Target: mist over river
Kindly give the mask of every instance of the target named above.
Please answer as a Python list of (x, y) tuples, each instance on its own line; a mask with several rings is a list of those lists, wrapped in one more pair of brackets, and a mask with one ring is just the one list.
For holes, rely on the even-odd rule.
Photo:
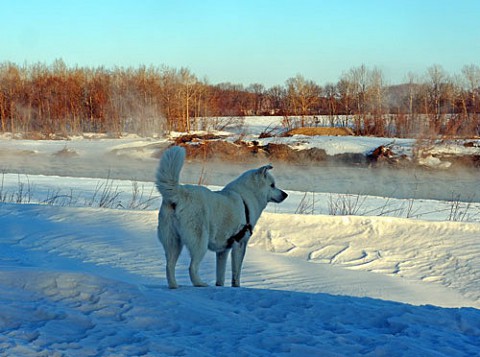
[[(376, 167), (361, 165), (330, 164), (316, 163), (301, 165), (274, 163), (273, 173), (277, 181), (277, 185), (283, 189), (295, 191), (345, 193), (398, 198), (453, 200), (480, 202), (480, 170), (474, 168), (468, 169), (428, 169), (420, 167), (411, 168), (386, 166)], [(151, 157), (136, 158), (131, 156), (100, 152), (96, 155), (90, 153), (86, 155), (56, 155), (25, 152), (4, 152), (0, 153), (0, 173), (39, 174), (78, 177), (94, 177), (140, 181), (153, 181), (158, 159)], [(208, 160), (206, 161), (187, 161), (181, 175), (181, 182), (186, 183), (222, 186), (235, 178), (245, 170), (255, 168), (266, 163), (262, 161), (246, 163), (223, 162)]]

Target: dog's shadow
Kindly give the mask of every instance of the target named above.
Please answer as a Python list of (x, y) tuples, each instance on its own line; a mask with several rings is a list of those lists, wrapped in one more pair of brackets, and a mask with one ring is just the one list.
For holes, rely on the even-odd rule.
[[(321, 350), (328, 355), (327, 351), (334, 352), (343, 343), (347, 349), (345, 354), (375, 353), (377, 348), (388, 355), (398, 355), (399, 343), (402, 347), (402, 355), (418, 355), (430, 347), (432, 352), (458, 348), (460, 344), (467, 355), (479, 348), (473, 337), (480, 335), (480, 310), (470, 308), (452, 309), (430, 306), (418, 306), (366, 297), (340, 296), (322, 293), (314, 293), (247, 287), (236, 288), (211, 286), (204, 288), (191, 287), (188, 283), (178, 289), (170, 290), (164, 285), (149, 285), (145, 287), (148, 292), (159, 294), (179, 311), (182, 326), (189, 326), (198, 334), (197, 338), (207, 340), (212, 338), (212, 334), (225, 336), (217, 341), (219, 351), (231, 349), (232, 339), (238, 345), (247, 346), (250, 351), (283, 353), (308, 349), (316, 356)], [(454, 321), (463, 321), (460, 326)]]

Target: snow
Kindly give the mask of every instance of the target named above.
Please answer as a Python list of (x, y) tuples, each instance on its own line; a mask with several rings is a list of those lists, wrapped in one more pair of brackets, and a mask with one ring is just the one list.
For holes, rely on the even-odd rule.
[(427, 157), (419, 159), (419, 163), (427, 167), (436, 168), (441, 168), (446, 169), (450, 167), (451, 166), (451, 162), (443, 162), (438, 158), (431, 155), (428, 155)]
[[(201, 266), (202, 276), (212, 285), (207, 288), (191, 288), (188, 276), (188, 253), (182, 254), (177, 269), (180, 290), (170, 290), (166, 287), (164, 254), (156, 236), (157, 212), (161, 199), (153, 187), (153, 172), (158, 160), (150, 155), (168, 144), (167, 140), (131, 137), (119, 139), (80, 137), (67, 141), (39, 141), (17, 140), (4, 136), (0, 141), (1, 172), (0, 184), (0, 356), (216, 356), (227, 355), (250, 356), (290, 355), (295, 356), (472, 356), (480, 354), (480, 205), (477, 200), (440, 200), (424, 189), (423, 198), (393, 197), (386, 188), (377, 196), (355, 191), (342, 192), (340, 179), (326, 192), (320, 181), (309, 178), (310, 171), (288, 166), (275, 168), (278, 187), (288, 187), (289, 198), (282, 205), (269, 205), (256, 226), (245, 260), (241, 288), (215, 287), (215, 261), (213, 253), (208, 253)], [(379, 138), (326, 138), (295, 138), (304, 145), (323, 145), (335, 152), (363, 152), (391, 139)], [(209, 186), (214, 189), (245, 169), (242, 165), (217, 166), (219, 175), (209, 174)], [(195, 163), (187, 163), (182, 178), (191, 183), (197, 180)], [(54, 155), (66, 147), (77, 154), (73, 158)], [(111, 203), (101, 208), (101, 196), (112, 195)], [(472, 180), (463, 185), (473, 194), (476, 181)], [(397, 140), (396, 144), (411, 151), (410, 142)], [(253, 131), (271, 123), (262, 122), (250, 127)], [(439, 174), (438, 180), (448, 182), (446, 174)]]
[(271, 142), (290, 145), (299, 150), (314, 148), (324, 149), (327, 155), (333, 156), (346, 153), (365, 154), (371, 153), (374, 149), (382, 145), (384, 146), (391, 145), (398, 154), (411, 155), (411, 148), (414, 143), (414, 139), (396, 139), (386, 138), (366, 137), (344, 136), (321, 136), (313, 137), (301, 135), (295, 135), (291, 137), (271, 138), (257, 140), (261, 145), (265, 145)]
[[(360, 266), (354, 256), (375, 240), (381, 250), (397, 231), (408, 232), (414, 241), (420, 239), (428, 227), (444, 233), (439, 239), (443, 240), (453, 233), (462, 233), (456, 239), (459, 243), (452, 259), (471, 261), (473, 271), (478, 268), (478, 247), (471, 243), (480, 231), (479, 225), (435, 223), (368, 218), (377, 228), (389, 232), (384, 238), (376, 235), (360, 246), (358, 242), (369, 237), (358, 224), (359, 217), (298, 216), (267, 213), (259, 223), (245, 263), (243, 288), (211, 287), (204, 289), (190, 287), (187, 271), (188, 257), (183, 254), (178, 268), (179, 282), (184, 286), (174, 292), (166, 288), (163, 274), (164, 262), (162, 251), (155, 237), (156, 212), (6, 204), (0, 207), (0, 223), (3, 228), (0, 282), (2, 304), (0, 348), (9, 355), (117, 355), (218, 355), (235, 353), (239, 355), (303, 354), (324, 355), (473, 355), (478, 352), (480, 338), (478, 288), (478, 278), (465, 276), (454, 286), (415, 278), (427, 271), (432, 275), (463, 276), (455, 271), (455, 265), (428, 263), (418, 249), (431, 241), (423, 239), (402, 255), (400, 242), (396, 242), (391, 257), (409, 264), (407, 275), (386, 273), (379, 268), (396, 264), (386, 253), (386, 261), (374, 265), (377, 271), (351, 270), (352, 266)], [(321, 247), (330, 247), (336, 231), (341, 244), (353, 235), (348, 259), (337, 259), (337, 264), (309, 263), (303, 254), (319, 262)], [(214, 256), (210, 253), (202, 265), (203, 275), (214, 283)], [(315, 227), (321, 227), (325, 243), (317, 242), (317, 236), (308, 237)], [(445, 251), (445, 244), (437, 248), (433, 245), (428, 254), (435, 257)], [(299, 220), (283, 233), (278, 224)], [(286, 249), (287, 240), (293, 240), (295, 248)], [(267, 249), (261, 246), (269, 242), (273, 245)], [(348, 269), (343, 266), (352, 261)]]

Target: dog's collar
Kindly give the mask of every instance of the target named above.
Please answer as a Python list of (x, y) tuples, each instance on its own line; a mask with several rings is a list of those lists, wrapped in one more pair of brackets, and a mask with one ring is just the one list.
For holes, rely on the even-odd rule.
[(240, 242), (244, 237), (247, 232), (249, 232), (251, 236), (253, 229), (253, 228), (250, 222), (250, 217), (249, 210), (247, 205), (244, 200), (243, 202), (245, 211), (246, 223), (238, 233), (230, 237), (227, 241), (227, 249), (231, 248), (235, 242)]

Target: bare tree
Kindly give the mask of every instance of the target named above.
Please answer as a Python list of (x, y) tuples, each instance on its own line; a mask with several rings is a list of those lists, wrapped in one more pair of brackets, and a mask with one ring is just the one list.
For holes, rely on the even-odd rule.
[(278, 114), (282, 115), (285, 114), (286, 108), (286, 101), (287, 93), (284, 87), (280, 86), (281, 85), (277, 85), (270, 88), (267, 92), (267, 96), (269, 104), (270, 112), (273, 114)]
[(266, 91), (265, 86), (259, 83), (253, 83), (246, 88), (247, 92), (248, 92), (252, 93), (253, 97), (253, 114), (256, 115), (261, 115), (261, 113), (265, 111), (265, 107)]
[[(6, 131), (8, 129), (13, 132), (15, 131), (17, 115), (16, 107), (20, 96), (20, 87), (21, 81), (20, 72), (17, 66), (12, 63), (7, 63), (1, 67), (0, 88), (0, 105), (1, 127), (2, 131)], [(7, 124), (8, 118), (10, 122)]]
[(480, 66), (472, 64), (463, 67), (462, 72), (464, 76), (467, 83), (467, 89), (470, 93), (471, 97), (472, 105), (477, 111), (477, 105), (478, 99), (480, 92)]
[[(198, 130), (199, 128), (198, 118), (201, 117), (205, 118), (209, 116), (208, 102), (207, 97), (209, 92), (208, 89), (208, 83), (205, 78), (203, 81), (198, 81), (195, 85), (196, 88), (194, 92), (193, 103), (193, 109), (194, 121), (193, 126), (194, 130)], [(206, 130), (203, 127), (202, 130)], [(205, 122), (205, 120), (202, 121)]]
[(381, 136), (387, 135), (385, 121), (385, 100), (386, 96), (385, 91), (384, 77), (382, 71), (375, 67), (373, 70), (368, 72), (368, 79), (367, 96), (366, 100), (369, 111), (373, 117), (373, 128), (367, 133)]
[(178, 98), (178, 93), (177, 88), (179, 80), (177, 70), (164, 66), (161, 70), (159, 81), (161, 97), (160, 99), (162, 108), (167, 121), (167, 131), (178, 130), (179, 128), (178, 122), (181, 115), (181, 111), (179, 105), (180, 98)]
[(355, 133), (359, 134), (364, 132), (366, 128), (370, 127), (369, 121), (366, 115), (367, 113), (367, 95), (368, 75), (366, 66), (363, 63), (361, 66), (352, 68), (342, 77), (343, 86), (343, 90), (348, 90), (349, 95), (353, 100), (351, 104), (354, 116)]
[(185, 68), (181, 68), (179, 73), (180, 83), (180, 95), (182, 99), (182, 117), (183, 121), (181, 129), (185, 131), (190, 132), (191, 128), (190, 118), (191, 102), (194, 96), (197, 89), (196, 84), (198, 81), (195, 75), (191, 73), (189, 69)]
[(467, 84), (467, 90), (470, 95), (470, 108), (468, 117), (469, 117), (470, 124), (475, 132), (476, 135), (480, 134), (480, 108), (479, 104), (480, 88), (480, 66), (472, 64), (463, 67), (462, 72), (464, 77)]
[(400, 135), (403, 136), (414, 134), (418, 134), (421, 130), (419, 121), (418, 110), (418, 106), (416, 105), (419, 100), (420, 88), (418, 76), (412, 72), (408, 72), (406, 76), (406, 93), (404, 99), (406, 103), (407, 110), (406, 113), (401, 112), (397, 114), (397, 130)]
[(384, 78), (383, 73), (377, 67), (370, 71), (363, 63), (361, 66), (350, 69), (350, 71), (343, 75), (342, 79), (338, 85), (341, 100), (347, 103), (348, 109), (352, 109), (354, 116), (354, 123), (356, 134), (366, 134), (385, 135), (385, 121), (384, 115), (386, 111), (385, 104), (386, 96)]
[(446, 74), (442, 66), (438, 65), (433, 65), (427, 69), (427, 73), (425, 85), (426, 85), (426, 92), (429, 109), (428, 114), (430, 114), (430, 129), (432, 133), (437, 133), (440, 131), (442, 111), (441, 110), (442, 98), (444, 94), (445, 87), (445, 83), (447, 78)]
[(323, 88), (299, 74), (287, 80), (284, 85), (267, 89), (261, 84), (255, 83), (246, 88), (239, 84), (225, 83), (214, 85), (201, 81), (188, 69), (164, 67), (112, 68), (68, 68), (60, 58), (49, 65), (40, 63), (22, 66), (0, 61), (0, 131), (38, 131), (48, 135), (54, 133), (77, 133), (83, 131), (110, 132), (118, 135), (125, 130), (145, 134), (166, 130), (187, 131), (211, 127), (205, 118), (200, 122), (197, 118), (270, 114), (300, 116), (299, 122), (292, 125), (307, 125), (311, 115), (328, 115), (330, 125), (336, 125), (341, 114), (344, 119), (342, 125), (349, 125), (353, 115), (353, 127), (358, 134), (387, 135), (409, 135), (427, 130), (432, 134), (444, 133), (452, 135), (478, 134), (480, 130), (480, 68), (476, 65), (465, 66), (460, 75), (449, 76), (439, 64), (430, 67), (421, 81), (410, 73), (405, 83), (394, 86), (387, 86), (382, 72), (376, 68), (370, 69), (363, 65), (348, 70), (336, 84), (329, 83)]
[(418, 80), (417, 76), (413, 72), (409, 72), (407, 75), (407, 86), (408, 92), (407, 96), (408, 104), (408, 113), (411, 119), (414, 117), (414, 104), (419, 92)]
[(353, 85), (344, 74), (337, 84), (337, 86), (339, 97), (339, 103), (341, 107), (341, 112), (345, 113), (345, 119), (342, 126), (349, 126), (349, 118), (353, 111), (354, 100), (353, 95)]
[(338, 100), (340, 97), (340, 95), (338, 91), (338, 87), (333, 83), (328, 83), (324, 86), (323, 93), (327, 100), (329, 121), (331, 127), (334, 127), (338, 113)]
[(311, 80), (306, 80), (302, 75), (298, 74), (298, 75), (286, 81), (288, 101), (289, 101), (291, 110), (295, 115), (301, 115), (302, 119), (301, 122), (301, 126), (305, 126), (304, 116), (307, 115), (312, 114), (312, 110), (319, 101), (321, 93), (321, 88)]

